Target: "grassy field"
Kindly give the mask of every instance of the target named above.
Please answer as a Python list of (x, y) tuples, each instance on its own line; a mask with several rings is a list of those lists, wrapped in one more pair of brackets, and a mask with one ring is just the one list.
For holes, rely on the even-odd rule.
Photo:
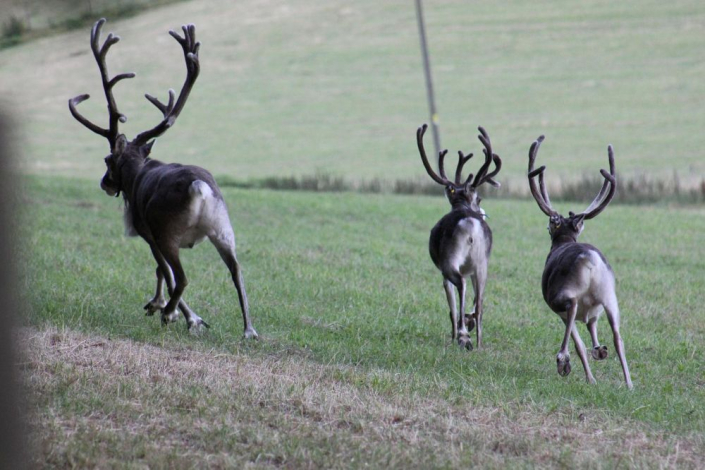
[(90, 25), (87, 21), (93, 16), (101, 14), (112, 14), (124, 17), (133, 16), (143, 11), (150, 6), (158, 6), (162, 4), (172, 3), (179, 0), (37, 0), (5, 0), (0, 15), (0, 25), (3, 35), (0, 39), (0, 48), (4, 47), (3, 40), (10, 39), (10, 24), (14, 21), (19, 21), (22, 26), (22, 37), (17, 39), (29, 40), (53, 32), (58, 32), (76, 28), (82, 25)]
[[(426, 254), (428, 230), (446, 209), (442, 198), (226, 190), (259, 342), (241, 342), (241, 319), (228, 273), (212, 247), (203, 244), (183, 254), (190, 281), (186, 296), (191, 306), (213, 326), (203, 337), (188, 336), (183, 321), (163, 329), (155, 317), (144, 317), (141, 307), (152, 295), (154, 266), (145, 243), (122, 237), (121, 203), (101, 195), (94, 182), (74, 179), (33, 177), (26, 180), (22, 196), (26, 205), (22, 258), (33, 260), (22, 276), (28, 313), (21, 341), (29, 346), (24, 366), (33, 407), (31, 430), (40, 443), (33, 459), (58, 466), (129, 466), (141, 464), (187, 468), (207, 463), (215, 466), (356, 467), (534, 466), (611, 468), (632, 466), (699, 467), (705, 462), (705, 378), (703, 371), (705, 265), (702, 258), (703, 209), (611, 207), (588, 225), (581, 239), (599, 245), (614, 266), (623, 319), (623, 335), (636, 389), (626, 391), (616, 356), (592, 366), (599, 384), (588, 387), (579, 362), (567, 379), (555, 374), (555, 355), (562, 337), (562, 323), (542, 302), (539, 279), (549, 243), (545, 218), (533, 202), (487, 200), (485, 205), (496, 238), (486, 299), (485, 349), (467, 353), (451, 343), (441, 279)], [(611, 346), (608, 324), (601, 321), (601, 339)]]
[[(581, 239), (599, 246), (615, 268), (625, 344), (635, 389), (628, 393), (611, 346), (609, 359), (592, 366), (598, 385), (588, 387), (575, 353), (573, 374), (561, 379), (554, 366), (564, 326), (542, 301), (539, 279), (549, 246), (545, 218), (533, 201), (485, 199), (495, 239), (486, 296), (485, 349), (468, 353), (452, 343), (441, 279), (426, 251), (429, 230), (448, 208), (441, 197), (292, 192), (225, 188), (259, 342), (242, 342), (240, 313), (227, 270), (212, 247), (200, 246), (182, 255), (190, 282), (185, 299), (213, 327), (200, 337), (189, 336), (183, 322), (164, 328), (141, 310), (154, 291), (154, 265), (145, 242), (123, 237), (121, 201), (105, 197), (97, 186), (108, 145), (69, 117), (67, 99), (86, 92), (93, 96), (81, 108), (94, 122), (105, 123), (105, 107), (85, 28), (0, 50), (0, 106), (15, 119), (22, 177), (18, 177), (20, 288), (25, 308), (17, 336), (26, 353), (20, 361), (33, 446), (28, 454), (36, 466), (65, 467), (411, 468), (468, 467), (702, 468), (705, 464), (705, 250), (705, 209), (701, 206), (612, 206), (588, 224)], [(352, 180), (425, 178), (415, 146), (415, 128), (428, 119), (414, 10), (412, 2), (215, 1), (175, 3), (106, 24), (123, 38), (108, 57), (111, 73), (134, 71), (138, 77), (115, 88), (128, 137), (156, 124), (159, 114), (142, 96), (146, 92), (165, 98), (167, 89), (180, 87), (184, 74), (180, 49), (166, 31), (189, 21), (197, 25), (203, 71), (179, 122), (153, 148), (156, 159), (204, 165), (223, 181), (320, 174)], [(552, 183), (593, 174), (606, 165), (606, 144), (613, 143), (620, 176), (679, 177), (683, 185), (700, 183), (705, 173), (704, 51), (705, 9), (701, 1), (494, 2), (472, 5), (456, 0), (424, 3), (444, 142), (451, 150), (480, 151), (476, 128), (485, 125), (505, 163), (499, 181), (523, 187), (528, 145), (540, 134), (548, 135), (540, 156)], [(607, 321), (599, 326), (601, 341), (612, 346)], [(37, 19), (51, 17), (51, 9), (40, 9)], [(560, 210), (585, 208), (557, 203)]]
[[(422, 175), (414, 140), (415, 128), (428, 119), (413, 3), (362, 1), (348, 5), (320, 0), (310, 2), (213, 0), (208, 2), (185, 2), (150, 10), (137, 17), (107, 23), (106, 29), (124, 38), (108, 57), (112, 72), (136, 71), (137, 78), (116, 87), (116, 96), (129, 120), (123, 127), (129, 137), (155, 124), (160, 114), (142, 97), (145, 92), (164, 97), (168, 88), (179, 88), (185, 74), (180, 50), (166, 32), (186, 22), (195, 22), (202, 45), (202, 73), (187, 106), (174, 129), (157, 143), (158, 156), (167, 160), (208, 162), (214, 174), (240, 179), (309, 174), (320, 171), (356, 178), (413, 178)], [(705, 7), (701, 0), (608, 2), (593, 0), (574, 5), (558, 1), (473, 3), (457, 1), (427, 2), (425, 9), (444, 144), (452, 150), (479, 151), (476, 126), (485, 125), (505, 163), (501, 181), (521, 177), (529, 145), (540, 133), (548, 136), (542, 152), (555, 176), (566, 178), (595, 173), (606, 160), (607, 143), (615, 145), (618, 169), (623, 175), (645, 172), (669, 179), (676, 170), (685, 184), (705, 174), (705, 113), (701, 110), (705, 93), (703, 50), (705, 23)], [(24, 128), (25, 168), (35, 173), (93, 177), (101, 171), (106, 143), (81, 127), (68, 114), (66, 99), (87, 92), (94, 98), (81, 105), (88, 116), (103, 123), (106, 115), (97, 70), (88, 48), (88, 28), (0, 51), (0, 96), (12, 106)]]

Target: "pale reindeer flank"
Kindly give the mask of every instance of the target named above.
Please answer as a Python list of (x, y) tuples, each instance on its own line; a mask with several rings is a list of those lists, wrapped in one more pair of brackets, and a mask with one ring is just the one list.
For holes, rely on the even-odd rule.
[[(157, 264), (156, 274), (157, 282), (155, 295), (144, 308), (149, 316), (160, 310), (162, 325), (178, 320), (177, 308), (184, 314), (189, 331), (196, 332), (209, 325), (191, 310), (182, 297), (188, 282), (179, 259), (179, 249), (192, 247), (206, 238), (211, 241), (227, 266), (238, 294), (246, 338), (258, 338), (250, 319), (248, 302), (241, 270), (236, 256), (234, 235), (223, 196), (211, 174), (205, 169), (195, 166), (163, 163), (149, 157), (154, 140), (172, 127), (183, 108), (200, 71), (199, 54), (200, 43), (195, 40), (195, 29), (194, 25), (182, 26), (183, 37), (173, 31), (168, 32), (182, 47), (187, 71), (186, 78), (176, 102), (174, 90), (170, 90), (167, 105), (150, 95), (144, 96), (163, 113), (163, 118), (155, 127), (139, 134), (131, 141), (118, 131), (118, 124), (126, 122), (126, 117), (119, 112), (111, 89), (121, 80), (134, 77), (134, 73), (123, 73), (109, 79), (106, 56), (111, 46), (119, 41), (119, 37), (109, 34), (103, 45), (99, 48), (100, 35), (105, 19), (101, 19), (92, 27), (90, 45), (101, 75), (103, 88), (108, 104), (109, 126), (106, 130), (94, 124), (77, 112), (76, 106), (90, 97), (85, 94), (69, 100), (69, 108), (74, 118), (90, 130), (106, 138), (110, 145), (110, 153), (105, 159), (107, 170), (101, 181), (101, 187), (108, 195), (117, 197), (122, 193), (125, 203), (124, 214), (125, 228), (128, 235), (142, 237), (149, 245)], [(166, 302), (163, 291), (165, 281), (170, 298)]]
[[(604, 310), (613, 333), (613, 341), (622, 369), (626, 384), (629, 389), (633, 387), (624, 351), (624, 345), (620, 333), (620, 313), (615, 290), (615, 279), (613, 271), (605, 256), (594, 246), (576, 241), (582, 231), (584, 220), (592, 219), (601, 213), (614, 197), (616, 189), (615, 164), (612, 145), (608, 146), (609, 173), (603, 169), (599, 171), (605, 179), (601, 189), (591, 204), (580, 214), (569, 212), (568, 219), (557, 213), (552, 207), (544, 180), (545, 165), (534, 170), (535, 158), (545, 136), (541, 136), (530, 146), (528, 176), (531, 193), (542, 211), (549, 217), (548, 228), (552, 243), (545, 265), (542, 278), (542, 289), (544, 300), (552, 310), (560, 316), (566, 326), (561, 347), (557, 355), (557, 371), (562, 376), (567, 376), (571, 371), (568, 344), (571, 335), (585, 372), (587, 382), (595, 383), (588, 361), (586, 350), (575, 324), (577, 320), (586, 323), (592, 340), (592, 356), (596, 361), (607, 358), (607, 347), (599, 344), (597, 333), (597, 321)], [(537, 176), (539, 181), (538, 189), (535, 180)]]
[[(466, 156), (460, 151), (453, 182), (447, 178), (444, 167), (444, 160), (447, 150), (439, 153), (439, 170), (440, 176), (435, 173), (429, 163), (423, 144), (423, 137), (427, 128), (425, 124), (417, 130), (417, 144), (424, 167), (433, 180), (444, 187), (446, 196), (452, 207), (451, 211), (441, 219), (432, 229), (429, 242), (429, 250), (432, 260), (443, 276), (443, 284), (450, 311), (453, 341), (457, 340), (459, 345), (471, 350), (473, 346), (468, 333), (476, 327), (476, 346), (482, 348), (482, 331), (483, 299), (489, 259), (492, 246), (492, 233), (485, 220), (484, 212), (479, 205), (481, 200), (476, 189), (486, 182), (494, 186), (500, 186), (494, 179), (501, 169), (501, 159), (493, 152), (489, 136), (483, 128), (479, 128), (480, 133), (478, 137), (484, 147), (485, 161), (473, 180), (472, 172), (463, 183), (461, 178), (464, 165), (471, 158), (472, 154)], [(466, 315), (466, 277), (470, 277), (474, 294), (474, 308), (472, 314)], [(458, 292), (459, 302), (459, 312), (456, 306), (455, 288)], [(491, 163), (495, 165), (494, 171), (488, 173)]]

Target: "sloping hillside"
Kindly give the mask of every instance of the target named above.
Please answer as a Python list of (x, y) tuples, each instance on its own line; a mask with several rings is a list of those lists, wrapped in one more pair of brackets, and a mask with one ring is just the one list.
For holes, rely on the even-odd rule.
[[(184, 73), (180, 49), (166, 32), (187, 22), (195, 22), (201, 43), (202, 73), (186, 108), (175, 127), (154, 147), (157, 158), (206, 164), (217, 175), (240, 178), (325, 172), (353, 177), (424, 177), (415, 147), (414, 130), (428, 119), (414, 7), (411, 2), (358, 1), (351, 4), (318, 0), (303, 3), (278, 0), (183, 2), (151, 10), (133, 18), (108, 22), (105, 29), (123, 37), (108, 56), (112, 72), (136, 71), (137, 79), (119, 84), (115, 93), (129, 120), (122, 128), (130, 136), (159, 120), (159, 113), (142, 97), (145, 91), (165, 98), (167, 89), (180, 87)], [(705, 174), (705, 139), (703, 35), (705, 9), (700, 1), (659, 2), (653, 1), (604, 2), (595, 0), (575, 5), (562, 2), (488, 2), (471, 7), (459, 0), (425, 3), (444, 145), (452, 150), (479, 151), (475, 127), (486, 126), (505, 161), (504, 180), (523, 175), (528, 145), (542, 132), (548, 136), (542, 151), (553, 173), (569, 177), (605, 165), (607, 143), (615, 145), (619, 170), (626, 174), (643, 170), (669, 176), (675, 169), (685, 178)], [(23, 128), (24, 168), (33, 173), (73, 175), (96, 178), (102, 173), (106, 142), (82, 128), (68, 113), (66, 99), (88, 91), (93, 97), (81, 107), (97, 123), (106, 119), (97, 70), (88, 49), (88, 28), (0, 51), (0, 96), (14, 111)]]

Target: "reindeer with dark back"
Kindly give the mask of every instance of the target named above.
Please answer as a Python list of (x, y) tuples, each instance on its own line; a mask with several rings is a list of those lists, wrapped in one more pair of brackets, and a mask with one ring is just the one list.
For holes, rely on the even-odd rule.
[[(235, 238), (221, 191), (210, 173), (205, 169), (195, 166), (163, 163), (149, 157), (154, 140), (172, 127), (182, 110), (200, 71), (199, 54), (200, 43), (195, 40), (195, 29), (193, 25), (183, 26), (183, 37), (173, 31), (169, 32), (182, 47), (187, 71), (185, 81), (177, 99), (173, 90), (169, 90), (169, 98), (166, 104), (147, 94), (146, 98), (162, 112), (163, 118), (156, 126), (139, 134), (131, 141), (118, 131), (118, 124), (126, 122), (126, 116), (120, 113), (113, 95), (113, 87), (122, 80), (135, 77), (134, 73), (122, 73), (110, 79), (106, 63), (106, 56), (111, 46), (119, 41), (119, 37), (109, 34), (103, 45), (99, 45), (101, 29), (106, 19), (101, 19), (92, 27), (90, 45), (101, 75), (103, 88), (108, 104), (109, 125), (107, 129), (95, 125), (77, 111), (76, 106), (90, 97), (86, 93), (69, 100), (69, 108), (74, 118), (90, 130), (107, 139), (110, 145), (110, 153), (105, 159), (107, 170), (101, 181), (101, 187), (108, 195), (117, 197), (122, 193), (124, 200), (124, 218), (126, 233), (131, 236), (141, 236), (149, 245), (157, 264), (156, 274), (157, 280), (156, 293), (144, 308), (149, 316), (160, 310), (162, 324), (177, 321), (179, 308), (186, 319), (189, 331), (196, 332), (208, 324), (190, 309), (182, 297), (188, 282), (179, 258), (179, 249), (192, 247), (206, 238), (212, 242), (228, 268), (237, 291), (244, 324), (244, 337), (256, 338), (257, 334), (251, 323), (242, 273), (235, 253)], [(166, 302), (163, 291), (165, 281), (170, 298)]]
[[(607, 347), (599, 344), (597, 333), (597, 321), (604, 309), (613, 333), (614, 346), (620, 361), (626, 384), (629, 389), (633, 387), (624, 351), (624, 345), (619, 331), (620, 315), (615, 289), (615, 279), (613, 271), (605, 256), (595, 247), (589, 244), (576, 242), (585, 222), (600, 214), (614, 197), (616, 189), (615, 164), (612, 146), (608, 146), (609, 173), (603, 169), (599, 170), (605, 180), (600, 191), (586, 210), (578, 214), (570, 212), (568, 219), (557, 213), (552, 207), (544, 179), (545, 166), (534, 169), (535, 160), (544, 135), (530, 146), (528, 176), (531, 193), (541, 209), (549, 218), (548, 230), (552, 243), (546, 262), (542, 278), (542, 291), (545, 302), (565, 322), (565, 331), (562, 344), (557, 356), (557, 371), (562, 376), (567, 376), (571, 371), (568, 347), (569, 337), (572, 336), (575, 347), (585, 370), (586, 380), (590, 383), (595, 383), (588, 361), (586, 350), (575, 324), (577, 320), (586, 323), (591, 336), (593, 348), (591, 354), (594, 360), (602, 360), (608, 357)], [(536, 177), (540, 181), (537, 188)]]
[[(480, 133), (478, 137), (484, 147), (485, 161), (474, 178), (472, 173), (462, 182), (462, 173), (464, 165), (473, 155), (465, 155), (460, 151), (453, 182), (447, 178), (444, 167), (444, 160), (447, 150), (439, 152), (439, 175), (434, 172), (428, 160), (423, 144), (423, 137), (427, 128), (425, 124), (417, 130), (417, 144), (424, 167), (433, 180), (444, 187), (445, 194), (452, 207), (451, 211), (435, 225), (430, 234), (429, 249), (432, 260), (443, 276), (443, 283), (449, 308), (452, 327), (452, 339), (457, 340), (459, 345), (469, 350), (473, 348), (469, 335), (471, 329), (476, 328), (476, 344), (479, 349), (482, 345), (482, 331), (483, 299), (489, 258), (492, 246), (492, 233), (484, 218), (484, 212), (479, 206), (481, 199), (477, 192), (477, 188), (486, 182), (498, 188), (499, 184), (494, 179), (501, 169), (501, 159), (493, 152), (489, 136), (483, 128), (479, 128)], [(470, 276), (474, 293), (474, 312), (469, 315), (465, 315), (466, 303), (466, 279)], [(454, 288), (458, 290), (459, 304), (459, 313), (457, 309)], [(494, 171), (488, 173), (491, 163), (495, 165)]]

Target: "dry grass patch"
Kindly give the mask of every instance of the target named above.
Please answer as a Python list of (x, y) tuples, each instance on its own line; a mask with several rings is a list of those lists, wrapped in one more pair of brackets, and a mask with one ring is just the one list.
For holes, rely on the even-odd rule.
[[(501, 409), (423, 398), (405, 392), (403, 374), (361, 372), (353, 367), (316, 364), (299, 355), (253, 357), (240, 353), (159, 347), (126, 340), (113, 340), (66, 330), (25, 328), (19, 331), (19, 342), (26, 349), (21, 368), (30, 406), (30, 432), (36, 447), (32, 455), (36, 466), (77, 467), (240, 467), (333, 468), (364, 467), (430, 468), (481, 465), (490, 467), (523, 466), (612, 468), (622, 466), (701, 468), (705, 463), (703, 436), (670, 436), (643, 428), (640, 424), (578, 414), (568, 404), (565, 410), (546, 412), (528, 405), (508, 403)], [(399, 384), (399, 393), (381, 394), (368, 385), (370, 373)]]

